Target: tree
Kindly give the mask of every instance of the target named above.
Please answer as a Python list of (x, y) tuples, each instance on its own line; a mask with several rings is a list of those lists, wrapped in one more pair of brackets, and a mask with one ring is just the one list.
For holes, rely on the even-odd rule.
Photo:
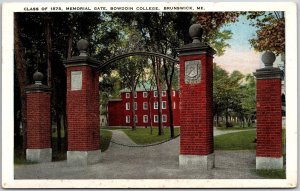
[[(98, 13), (15, 13), (15, 52), (16, 74), (18, 77), (21, 100), (24, 100), (21, 105), (22, 115), (22, 124), (24, 133), (23, 138), (23, 148), (26, 148), (26, 120), (25, 115), (26, 107), (24, 93), (24, 88), (30, 83), (32, 83), (32, 76), (35, 71), (38, 70), (44, 74), (47, 80), (43, 82), (44, 84), (48, 83), (53, 88), (51, 109), (53, 117), (57, 123), (58, 131), (59, 134), (60, 122), (63, 115), (64, 121), (64, 131), (66, 128), (66, 115), (65, 111), (66, 101), (66, 82), (65, 69), (62, 61), (77, 51), (75, 48), (77, 40), (85, 36), (83, 35), (90, 35), (90, 39), (93, 39), (92, 33), (96, 30), (98, 30), (98, 24), (102, 22)], [(58, 133), (58, 147), (60, 147), (61, 143), (60, 137)], [(90, 48), (93, 52), (94, 45)], [(68, 133), (65, 130), (65, 135)]]
[(229, 45), (229, 44), (225, 42), (230, 39), (232, 34), (232, 32), (228, 30), (226, 30), (220, 31), (220, 28), (224, 25), (228, 23), (236, 22), (237, 21), (240, 14), (240, 12), (198, 12), (200, 13), (196, 13), (194, 18), (195, 22), (201, 24), (201, 25), (203, 29), (203, 42), (206, 42), (216, 50), (216, 54), (219, 56), (224, 54), (225, 50)]
[(216, 126), (218, 126), (218, 117), (224, 114), (225, 118), (225, 125), (227, 129), (230, 126), (229, 121), (229, 115), (235, 111), (240, 111), (240, 106), (241, 98), (240, 87), (242, 80), (244, 76), (238, 71), (234, 71), (229, 75), (225, 70), (218, 66), (214, 63), (213, 73), (214, 77), (213, 86), (214, 111), (214, 115), (215, 115), (217, 119), (217, 123)]
[(285, 22), (284, 13), (282, 12), (278, 12), (274, 11), (276, 12), (251, 12), (245, 13), (243, 14), (247, 14), (247, 19), (250, 19), (255, 21), (251, 23), (251, 25), (256, 27), (259, 29), (255, 32), (257, 33), (257, 37), (249, 40), (251, 45), (255, 48), (254, 49), (260, 52), (269, 50), (273, 52), (277, 55), (281, 54), (285, 52)]
[(242, 93), (241, 102), (242, 124), (244, 127), (244, 121), (246, 117), (246, 119), (248, 128), (251, 124), (252, 120), (254, 117), (256, 109), (256, 85), (256, 81), (253, 75), (252, 74), (248, 74), (245, 78), (245, 84), (242, 85), (240, 89), (240, 90)]
[[(27, 84), (27, 71), (25, 57), (24, 47), (20, 37), (21, 33), (21, 31), (19, 19), (20, 19), (18, 14), (14, 14), (14, 43), (15, 57), (16, 71), (18, 82), (19, 87), (20, 89), (21, 115), (22, 122), (23, 136), (23, 152), (25, 153), (27, 146), (27, 142), (26, 138), (27, 134), (27, 128), (26, 111), (27, 107), (26, 106), (26, 99), (25, 88)], [(14, 112), (17, 113), (16, 109)], [(15, 118), (16, 116), (18, 114), (15, 114)], [(18, 128), (20, 127), (14, 127), (16, 128), (14, 129)]]
[(144, 71), (144, 65), (148, 61), (140, 57), (130, 57), (126, 59), (122, 59), (118, 64), (118, 68), (119, 68), (118, 72), (122, 83), (124, 88), (128, 88), (131, 92), (131, 101), (132, 121), (132, 130), (136, 130), (136, 126), (135, 113), (136, 107), (135, 102), (136, 88), (140, 79), (141, 75)]

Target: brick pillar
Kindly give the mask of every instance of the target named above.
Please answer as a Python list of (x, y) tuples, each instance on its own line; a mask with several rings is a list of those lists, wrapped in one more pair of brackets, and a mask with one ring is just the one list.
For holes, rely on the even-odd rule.
[(191, 168), (210, 169), (214, 167), (213, 130), (213, 55), (215, 52), (212, 48), (205, 43), (201, 42), (202, 30), (201, 26), (198, 24), (193, 24), (189, 30), (190, 35), (193, 39), (193, 42), (178, 49), (180, 65), (180, 126), (181, 124), (180, 133), (180, 148), (179, 165), (185, 168)]
[(89, 57), (86, 53), (88, 46), (88, 42), (85, 40), (81, 40), (76, 44), (80, 52), (80, 55), (71, 58), (66, 61), (67, 85), (67, 111), (68, 133), (68, 145), (67, 158), (68, 164), (75, 165), (86, 165), (99, 162), (101, 153), (100, 148), (100, 126), (99, 103), (99, 75), (96, 69), (98, 64), (97, 61)]
[(51, 162), (52, 158), (51, 137), (51, 122), (50, 107), (51, 89), (47, 86), (42, 84), (43, 74), (39, 72), (35, 72), (33, 77), (35, 84), (26, 87), (27, 111), (26, 116), (27, 114), (27, 140), (26, 159), (30, 161), (41, 162)]
[(257, 132), (256, 159), (256, 169), (279, 169), (283, 168), (282, 145), (282, 124), (281, 101), (281, 77), (282, 73), (280, 69), (273, 67), (273, 63), (276, 58), (272, 52), (268, 51), (262, 55), (262, 60), (266, 66), (264, 68), (256, 70), (254, 74), (257, 80), (256, 103)]

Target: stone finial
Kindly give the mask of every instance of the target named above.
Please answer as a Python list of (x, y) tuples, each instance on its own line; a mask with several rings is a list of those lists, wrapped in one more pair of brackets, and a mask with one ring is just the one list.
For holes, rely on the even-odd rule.
[(80, 39), (77, 43), (77, 47), (80, 53), (79, 57), (80, 56), (89, 56), (87, 55), (87, 51), (89, 44), (89, 42), (88, 41), (84, 39)]
[(40, 85), (42, 84), (42, 79), (43, 81), (44, 76), (41, 72), (37, 71), (36, 71), (33, 76), (33, 80), (35, 81), (35, 84)]
[(190, 26), (189, 30), (189, 34), (190, 36), (193, 40), (192, 44), (193, 43), (200, 43), (202, 38), (203, 30), (201, 25), (199, 24), (194, 24)]
[(274, 53), (270, 51), (266, 51), (265, 54), (264, 52), (261, 59), (265, 66), (265, 68), (272, 68), (273, 66), (274, 60), (275, 62), (276, 57)]

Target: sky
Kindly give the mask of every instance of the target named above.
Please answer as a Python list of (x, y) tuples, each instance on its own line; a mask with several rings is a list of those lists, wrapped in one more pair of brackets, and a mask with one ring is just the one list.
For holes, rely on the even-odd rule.
[[(264, 65), (261, 61), (261, 53), (255, 51), (251, 46), (249, 42), (249, 39), (256, 37), (256, 32), (257, 28), (250, 26), (250, 21), (246, 19), (246, 16), (240, 16), (238, 22), (228, 24), (222, 27), (221, 30), (232, 30), (232, 38), (228, 42), (230, 45), (230, 47), (226, 49), (225, 54), (219, 57), (215, 55), (214, 62), (216, 63), (224, 69), (231, 73), (233, 70), (238, 70), (244, 74), (255, 72), (255, 70), (260, 68)], [(279, 57), (277, 57), (274, 66), (281, 62)]]

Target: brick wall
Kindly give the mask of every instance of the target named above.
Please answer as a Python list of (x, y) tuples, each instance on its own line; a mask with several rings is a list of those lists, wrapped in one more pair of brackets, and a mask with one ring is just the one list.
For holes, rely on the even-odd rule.
[(124, 113), (124, 108), (122, 100), (118, 101), (109, 101), (108, 104), (108, 125), (111, 126), (125, 126), (125, 121), (124, 119), (125, 117), (123, 113)]
[(281, 102), (281, 79), (257, 79), (257, 93), (256, 97), (257, 113), (257, 142), (256, 155), (260, 157), (282, 157), (282, 125)]
[[(213, 114), (212, 110), (213, 104), (213, 82), (212, 61), (212, 57), (204, 55), (198, 55), (194, 56), (181, 56), (180, 59), (180, 126), (181, 124), (180, 133), (180, 153), (190, 155), (205, 155), (209, 154), (213, 152)], [(201, 60), (201, 80), (199, 84), (186, 84), (184, 79), (185, 71), (185, 61), (189, 60)]]
[[(121, 92), (121, 101), (109, 101), (108, 105), (109, 121), (109, 126), (131, 126), (133, 121), (132, 116), (132, 94), (129, 92)], [(136, 126), (145, 126), (149, 127), (151, 123), (150, 120), (150, 114), (152, 118), (152, 125), (157, 126), (159, 122), (154, 122), (154, 115), (158, 115), (158, 109), (154, 109), (154, 102), (158, 102), (158, 98), (153, 95), (153, 91), (148, 91), (148, 95), (152, 98), (148, 104), (148, 98), (143, 96), (143, 92), (147, 91), (137, 91), (137, 98), (134, 99), (137, 104), (137, 110), (134, 111), (138, 119)], [(180, 126), (179, 103), (179, 95), (178, 91), (175, 91), (175, 96), (173, 96), (173, 90), (172, 93), (172, 107), (174, 108), (174, 101), (175, 103), (175, 108), (173, 111), (173, 120), (174, 120), (173, 124), (176, 126)], [(168, 126), (170, 125), (169, 109), (167, 95), (162, 97), (162, 101), (166, 101), (166, 108), (162, 110), (162, 114), (167, 116), (167, 122), (164, 122), (163, 125)], [(143, 103), (147, 101), (148, 105), (148, 109), (143, 109)], [(143, 118), (144, 114), (148, 116), (148, 122), (143, 122)], [(130, 103), (130, 109), (126, 111), (126, 103)], [(130, 116), (130, 123), (126, 123), (126, 116)], [(126, 93), (129, 93), (130, 97), (126, 98)], [(151, 107), (151, 115), (149, 111)]]
[(28, 92), (27, 95), (27, 148), (30, 149), (34, 149), (51, 148), (51, 129), (50, 102), (50, 92)]
[[(98, 72), (93, 70), (90, 66), (74, 66), (70, 67), (67, 67), (67, 108), (68, 130), (68, 151), (83, 151), (96, 150), (100, 149), (100, 132), (99, 91), (99, 79)], [(71, 90), (71, 71), (82, 71), (82, 90)]]

